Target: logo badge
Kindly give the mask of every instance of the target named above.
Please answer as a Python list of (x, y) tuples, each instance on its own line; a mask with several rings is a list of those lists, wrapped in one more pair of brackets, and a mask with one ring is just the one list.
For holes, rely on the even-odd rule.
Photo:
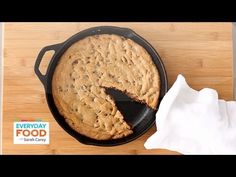
[(38, 121), (40, 120), (38, 118), (35, 122), (35, 120), (23, 120), (15, 122), (14, 123), (14, 129), (13, 127), (14, 135), (14, 144), (49, 144), (49, 122)]

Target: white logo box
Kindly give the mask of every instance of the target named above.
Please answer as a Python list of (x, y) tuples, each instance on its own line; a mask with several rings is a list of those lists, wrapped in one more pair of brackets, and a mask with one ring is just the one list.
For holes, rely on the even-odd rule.
[(14, 140), (14, 144), (49, 144), (49, 122), (44, 122), (38, 121), (40, 122), (14, 122), (13, 128), (14, 134), (13, 132)]

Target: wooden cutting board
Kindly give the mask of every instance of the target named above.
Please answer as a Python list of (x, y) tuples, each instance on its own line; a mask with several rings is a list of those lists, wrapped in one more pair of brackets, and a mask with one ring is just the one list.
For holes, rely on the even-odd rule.
[[(127, 144), (114, 147), (99, 147), (84, 145), (80, 143), (66, 133), (56, 122), (50, 112), (46, 102), (43, 86), (35, 74), (33, 68), (36, 57), (41, 49), (45, 46), (62, 42), (74, 34), (89, 27), (103, 25), (112, 25), (131, 28), (150, 42), (159, 53), (165, 65), (167, 71), (170, 87), (179, 73), (183, 74), (186, 78), (191, 87), (198, 90), (204, 87), (208, 87), (216, 89), (219, 93), (220, 97), (230, 101), (233, 97), (232, 54), (232, 23), (5, 23), (4, 50), (4, 80), (3, 103), (3, 153), (6, 154), (177, 154), (177, 152), (162, 150), (145, 150), (143, 145), (147, 138), (155, 132), (155, 126), (141, 137), (134, 141)], [(21, 119), (28, 119), (41, 118), (42, 120), (50, 122), (50, 145), (13, 145), (13, 123), (16, 118)], [(45, 56), (42, 65), (42, 70), (46, 68), (47, 62), (50, 57), (50, 53)]]

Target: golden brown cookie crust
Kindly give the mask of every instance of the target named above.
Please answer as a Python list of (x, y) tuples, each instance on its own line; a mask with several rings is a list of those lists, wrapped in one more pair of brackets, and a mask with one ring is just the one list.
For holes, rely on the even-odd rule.
[(115, 139), (125, 137), (132, 133), (131, 127), (125, 122), (123, 116), (117, 108), (112, 98), (105, 93), (104, 87), (111, 87), (127, 93), (134, 99), (147, 104), (151, 108), (156, 109), (159, 96), (160, 86), (160, 81), (158, 72), (150, 56), (145, 49), (130, 39), (126, 39), (117, 35), (103, 34), (101, 35), (89, 36), (75, 43), (67, 49), (59, 61), (54, 73), (52, 83), (52, 92), (55, 103), (60, 113), (65, 118), (67, 123), (75, 130), (79, 133), (94, 139), (101, 140)]

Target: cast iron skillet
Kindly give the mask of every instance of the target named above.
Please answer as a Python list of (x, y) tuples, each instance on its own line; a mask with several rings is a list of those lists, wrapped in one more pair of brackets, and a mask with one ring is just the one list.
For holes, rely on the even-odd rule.
[[(151, 128), (155, 121), (155, 115), (156, 111), (149, 108), (146, 105), (135, 102), (123, 95), (118, 93), (111, 93), (114, 91), (107, 91), (114, 98), (118, 108), (124, 116), (126, 121), (132, 126), (133, 130), (133, 134), (123, 138), (115, 140), (95, 140), (82, 135), (75, 131), (66, 123), (64, 118), (60, 114), (55, 105), (52, 94), (52, 79), (55, 69), (60, 58), (65, 51), (74, 43), (88, 36), (96, 35), (101, 34), (115, 34), (129, 38), (145, 48), (148, 52), (152, 58), (159, 72), (161, 84), (159, 101), (158, 106), (159, 108), (159, 103), (167, 91), (167, 77), (164, 66), (162, 62), (160, 57), (153, 47), (145, 40), (140, 36), (130, 29), (111, 26), (98, 26), (100, 27), (95, 27), (84, 30), (74, 35), (64, 42), (44, 47), (39, 53), (35, 63), (34, 70), (36, 74), (44, 86), (47, 102), (51, 112), (58, 123), (65, 131), (82, 143), (90, 145), (105, 146), (111, 146), (124, 144), (136, 139), (142, 135), (150, 128)], [(43, 57), (46, 52), (51, 50), (56, 51), (51, 59), (49, 64), (45, 75), (42, 74), (39, 69), (39, 66)]]

